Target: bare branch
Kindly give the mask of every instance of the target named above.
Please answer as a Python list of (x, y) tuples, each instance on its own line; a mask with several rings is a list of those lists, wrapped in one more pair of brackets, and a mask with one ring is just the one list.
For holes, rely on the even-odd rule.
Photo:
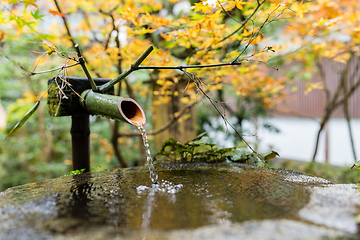
[(133, 71), (138, 70), (139, 65), (141, 64), (152, 51), (154, 49), (153, 46), (149, 46), (141, 56), (133, 63), (131, 65), (126, 71), (122, 72), (119, 76), (107, 83), (100, 86), (98, 90), (101, 92), (103, 92), (107, 90), (126, 77), (133, 72)]
[(86, 64), (85, 66), (85, 61), (82, 55), (79, 47), (78, 44), (75, 44), (74, 47), (76, 50), (79, 60), (80, 65), (82, 66), (83, 70), (85, 73), (88, 79), (92, 89), (95, 93), (98, 89), (98, 85), (97, 87), (89, 72), (87, 69)]
[(228, 39), (234, 35), (238, 32), (245, 27), (245, 26), (252, 18), (259, 9), (260, 9), (261, 5), (265, 3), (267, 1), (265, 0), (264, 0), (261, 2), (258, 1), (258, 5), (257, 6), (254, 10), (252, 14), (242, 23), (242, 25), (233, 32), (218, 42), (219, 43), (223, 42)]
[[(62, 18), (64, 25), (66, 29), (66, 30), (71, 42), (72, 42), (72, 45), (75, 46), (76, 44), (73, 38), (68, 25), (65, 17), (62, 16), (61, 18)], [(54, 0), (54, 2), (57, 8), (58, 12), (62, 13), (61, 9), (57, 1), (58, 0)]]
[(39, 74), (42, 74), (51, 72), (59, 70), (63, 70), (67, 68), (70, 68), (76, 66), (80, 64), (78, 61), (77, 63), (75, 63), (71, 65), (65, 65), (55, 68), (47, 70), (36, 72), (29, 72), (28, 75), (31, 76)]
[[(62, 16), (61, 19), (62, 17), (63, 22), (70, 40), (75, 50), (77, 51), (76, 47), (77, 43), (75, 42), (73, 37), (70, 31), (70, 29), (67, 23), (67, 22), (66, 18)], [(58, 12), (63, 13), (61, 10), (60, 6), (57, 1), (58, 0), (54, 0), (54, 2), (57, 8)], [(82, 56), (83, 60), (86, 62), (88, 62), (86, 58), (84, 57), (86, 56)], [(99, 77), (101, 77), (99, 73), (95, 71), (95, 74)], [(93, 70), (94, 72), (94, 69), (90, 69)]]
[[(62, 70), (76, 66), (80, 64), (79, 62), (75, 63), (71, 65), (67, 65), (66, 63), (63, 65), (59, 67), (47, 70), (45, 70), (37, 72), (33, 72), (28, 70), (18, 62), (12, 59), (7, 56), (4, 57), (8, 59), (8, 60), (19, 66), (22, 70), (26, 71), (28, 76), (32, 76), (40, 74), (48, 73), (59, 70)], [(72, 60), (74, 60), (73, 58)]]
[(234, 17), (229, 14), (230, 13), (226, 11), (219, 0), (217, 0), (217, 2), (222, 9), (225, 14), (230, 18), (239, 23), (240, 23), (240, 21), (234, 18)]
[(264, 22), (261, 24), (257, 32), (253, 34), (249, 41), (248, 41), (246, 45), (239, 55), (232, 61), (237, 62), (240, 57), (248, 48), (251, 44), (260, 34), (265, 25), (266, 25), (278, 19), (282, 14), (285, 9), (280, 12), (274, 19), (270, 20), (270, 17), (277, 11), (280, 6), (278, 6), (269, 14), (268, 15)]
[(101, 13), (105, 15), (110, 17), (112, 22), (112, 28), (108, 35), (107, 39), (105, 40), (105, 44), (104, 49), (106, 50), (108, 48), (111, 37), (112, 34), (111, 34), (115, 29), (116, 31), (115, 20), (115, 19), (113, 15), (111, 14), (113, 13), (109, 13), (102, 10), (100, 10), (100, 14)]
[(242, 63), (230, 61), (232, 62), (224, 63), (213, 64), (203, 65), (188, 65), (170, 66), (138, 66), (135, 70), (147, 69), (151, 69), (156, 70), (154, 69), (160, 70), (160, 69), (164, 70), (169, 69), (178, 70), (182, 71), (183, 69), (196, 68), (209, 68), (216, 67), (229, 66), (233, 66), (242, 65), (240, 64)]

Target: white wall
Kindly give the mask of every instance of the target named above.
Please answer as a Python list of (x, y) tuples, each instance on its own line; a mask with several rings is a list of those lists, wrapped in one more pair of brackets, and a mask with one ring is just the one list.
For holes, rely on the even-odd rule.
[[(319, 123), (314, 120), (298, 118), (273, 118), (265, 120), (281, 130), (280, 134), (270, 133), (263, 129), (259, 129), (258, 136), (261, 141), (260, 144), (260, 149), (264, 151), (268, 150), (271, 148), (279, 153), (281, 157), (297, 160), (310, 161), (312, 157), (315, 145), (316, 135), (319, 128)], [(329, 123), (329, 163), (335, 165), (341, 165), (350, 166), (354, 163), (348, 129), (345, 119), (331, 119)], [(360, 119), (352, 119), (351, 123), (357, 156), (360, 157)], [(319, 162), (325, 162), (325, 144), (324, 131), (321, 136), (320, 143), (316, 160)], [(265, 121), (261, 119), (259, 123), (260, 123)]]
[[(319, 128), (319, 123), (315, 120), (303, 118), (279, 118), (259, 119), (259, 126), (262, 126), (265, 122), (272, 125), (280, 130), (280, 133), (270, 132), (266, 129), (259, 127), (256, 137), (252, 136), (256, 133), (255, 127), (252, 123), (245, 121), (242, 126), (249, 132), (244, 137), (249, 143), (253, 143), (259, 140), (259, 146), (258, 151), (261, 153), (266, 153), (272, 150), (279, 152), (281, 158), (305, 161), (311, 161), (315, 146), (316, 135)], [(329, 163), (333, 165), (346, 166), (351, 166), (354, 162), (347, 125), (345, 119), (331, 119), (329, 123)], [(214, 131), (206, 126), (205, 128), (208, 132), (208, 136), (217, 144), (222, 147), (234, 147), (233, 138), (226, 139), (226, 133), (219, 131)], [(351, 123), (356, 151), (358, 159), (360, 159), (360, 119), (352, 119)], [(321, 135), (316, 160), (318, 162), (325, 162), (325, 130)], [(224, 122), (219, 118), (212, 121), (213, 126), (224, 125)]]

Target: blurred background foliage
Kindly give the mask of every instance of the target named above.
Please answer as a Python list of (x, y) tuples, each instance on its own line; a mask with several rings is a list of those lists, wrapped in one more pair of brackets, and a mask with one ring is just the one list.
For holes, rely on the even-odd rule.
[[(245, 136), (253, 134), (243, 127), (244, 120), (256, 122), (259, 117), (267, 117), (273, 108), (286, 97), (286, 87), (291, 87), (296, 75), (305, 81), (310, 77), (317, 59), (336, 56), (337, 61), (347, 61), (350, 55), (341, 53), (348, 51), (354, 52), (359, 40), (360, 28), (343, 26), (357, 24), (356, 13), (344, 15), (344, 6), (356, 9), (356, 0), (345, 3), (341, 1), (317, 1), (311, 2), (270, 0), (256, 1), (221, 0), (214, 2), (205, 1), (141, 0), (134, 1), (98, 0), (85, 1), (27, 0), (0, 0), (0, 121), (7, 125), (0, 125), (0, 139), (4, 139), (10, 130), (46, 91), (48, 80), (60, 73), (71, 76), (85, 76), (80, 67), (33, 75), (32, 72), (47, 70), (65, 65), (60, 53), (66, 53), (70, 57), (76, 56), (73, 46), (76, 41), (80, 44), (89, 69), (93, 77), (114, 78), (127, 68), (150, 45), (155, 45), (155, 51), (145, 60), (144, 65), (171, 66), (190, 64), (218, 64), (234, 60), (243, 63), (239, 66), (191, 70), (187, 72), (193, 79), (185, 78), (183, 72), (170, 70), (139, 71), (132, 74), (115, 88), (116, 93), (134, 98), (146, 112), (147, 124), (152, 152), (160, 148), (157, 139), (160, 119), (164, 118), (166, 124), (176, 118), (178, 122), (167, 129), (160, 142), (166, 140), (181, 128), (176, 124), (187, 123), (195, 127), (180, 136), (184, 142), (205, 131), (213, 132), (220, 131), (226, 135), (222, 141), (229, 141), (235, 147), (245, 147), (244, 142), (222, 122), (219, 114), (190, 80), (199, 79), (202, 88), (228, 118), (236, 130)], [(15, 135), (0, 143), (0, 190), (16, 185), (65, 175), (72, 170), (70, 129), (71, 117), (52, 117), (48, 116), (45, 97), (36, 113)], [(130, 124), (118, 123), (94, 115), (91, 119), (91, 165), (98, 170), (139, 165), (144, 164), (144, 152), (140, 136)], [(352, 40), (349, 48), (343, 42), (326, 45), (313, 43), (340, 30), (339, 26), (347, 31)], [(295, 69), (282, 77), (269, 75), (269, 70), (293, 60), (302, 62), (306, 70), (300, 73)], [(272, 126), (263, 124), (270, 131), (278, 131)], [(126, 166), (120, 164), (119, 158), (125, 159)], [(290, 36), (291, 40), (285, 41), (283, 36)], [(55, 48), (59, 54), (48, 51)], [(309, 41), (306, 35), (310, 35), (313, 42)], [(249, 143), (256, 147), (256, 141)], [(293, 50), (297, 54), (287, 54)], [(338, 19), (338, 26), (333, 19)]]

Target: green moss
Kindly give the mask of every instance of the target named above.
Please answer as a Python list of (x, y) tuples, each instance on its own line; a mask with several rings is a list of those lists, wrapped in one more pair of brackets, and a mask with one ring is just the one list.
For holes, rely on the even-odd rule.
[(47, 100), (49, 114), (52, 116), (61, 116), (61, 113), (64, 111), (59, 103), (59, 99), (57, 95), (59, 91), (59, 87), (56, 85), (54, 81), (49, 85), (48, 94), (48, 102)]
[[(48, 84), (49, 87), (48, 92), (48, 110), (50, 115), (58, 117), (63, 116), (69, 116), (83, 114), (87, 114), (85, 110), (81, 106), (78, 101), (80, 95), (72, 89), (68, 87), (63, 88), (60, 92), (59, 86), (61, 82), (56, 83), (54, 79), (51, 79)], [(57, 81), (62, 81), (61, 79)], [(60, 98), (61, 95), (61, 100)]]

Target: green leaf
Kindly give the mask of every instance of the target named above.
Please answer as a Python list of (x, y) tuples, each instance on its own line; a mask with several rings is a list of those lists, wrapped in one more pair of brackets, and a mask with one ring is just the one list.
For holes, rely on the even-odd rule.
[(37, 20), (38, 20), (45, 16), (46, 15), (40, 15), (40, 13), (38, 9), (33, 13), (31, 13), (32, 16)]
[(353, 165), (351, 168), (351, 169), (355, 168), (360, 169), (360, 160), (357, 160)]
[(279, 156), (280, 158), (280, 156), (277, 152), (272, 150), (272, 152), (268, 154), (267, 154), (264, 156), (263, 157), (264, 160), (269, 160), (276, 157), (277, 156)]
[(35, 113), (38, 108), (40, 104), (40, 100), (38, 100), (35, 104), (24, 116), (12, 129), (9, 133), (5, 139), (5, 140), (11, 135), (23, 126), (28, 119)]

